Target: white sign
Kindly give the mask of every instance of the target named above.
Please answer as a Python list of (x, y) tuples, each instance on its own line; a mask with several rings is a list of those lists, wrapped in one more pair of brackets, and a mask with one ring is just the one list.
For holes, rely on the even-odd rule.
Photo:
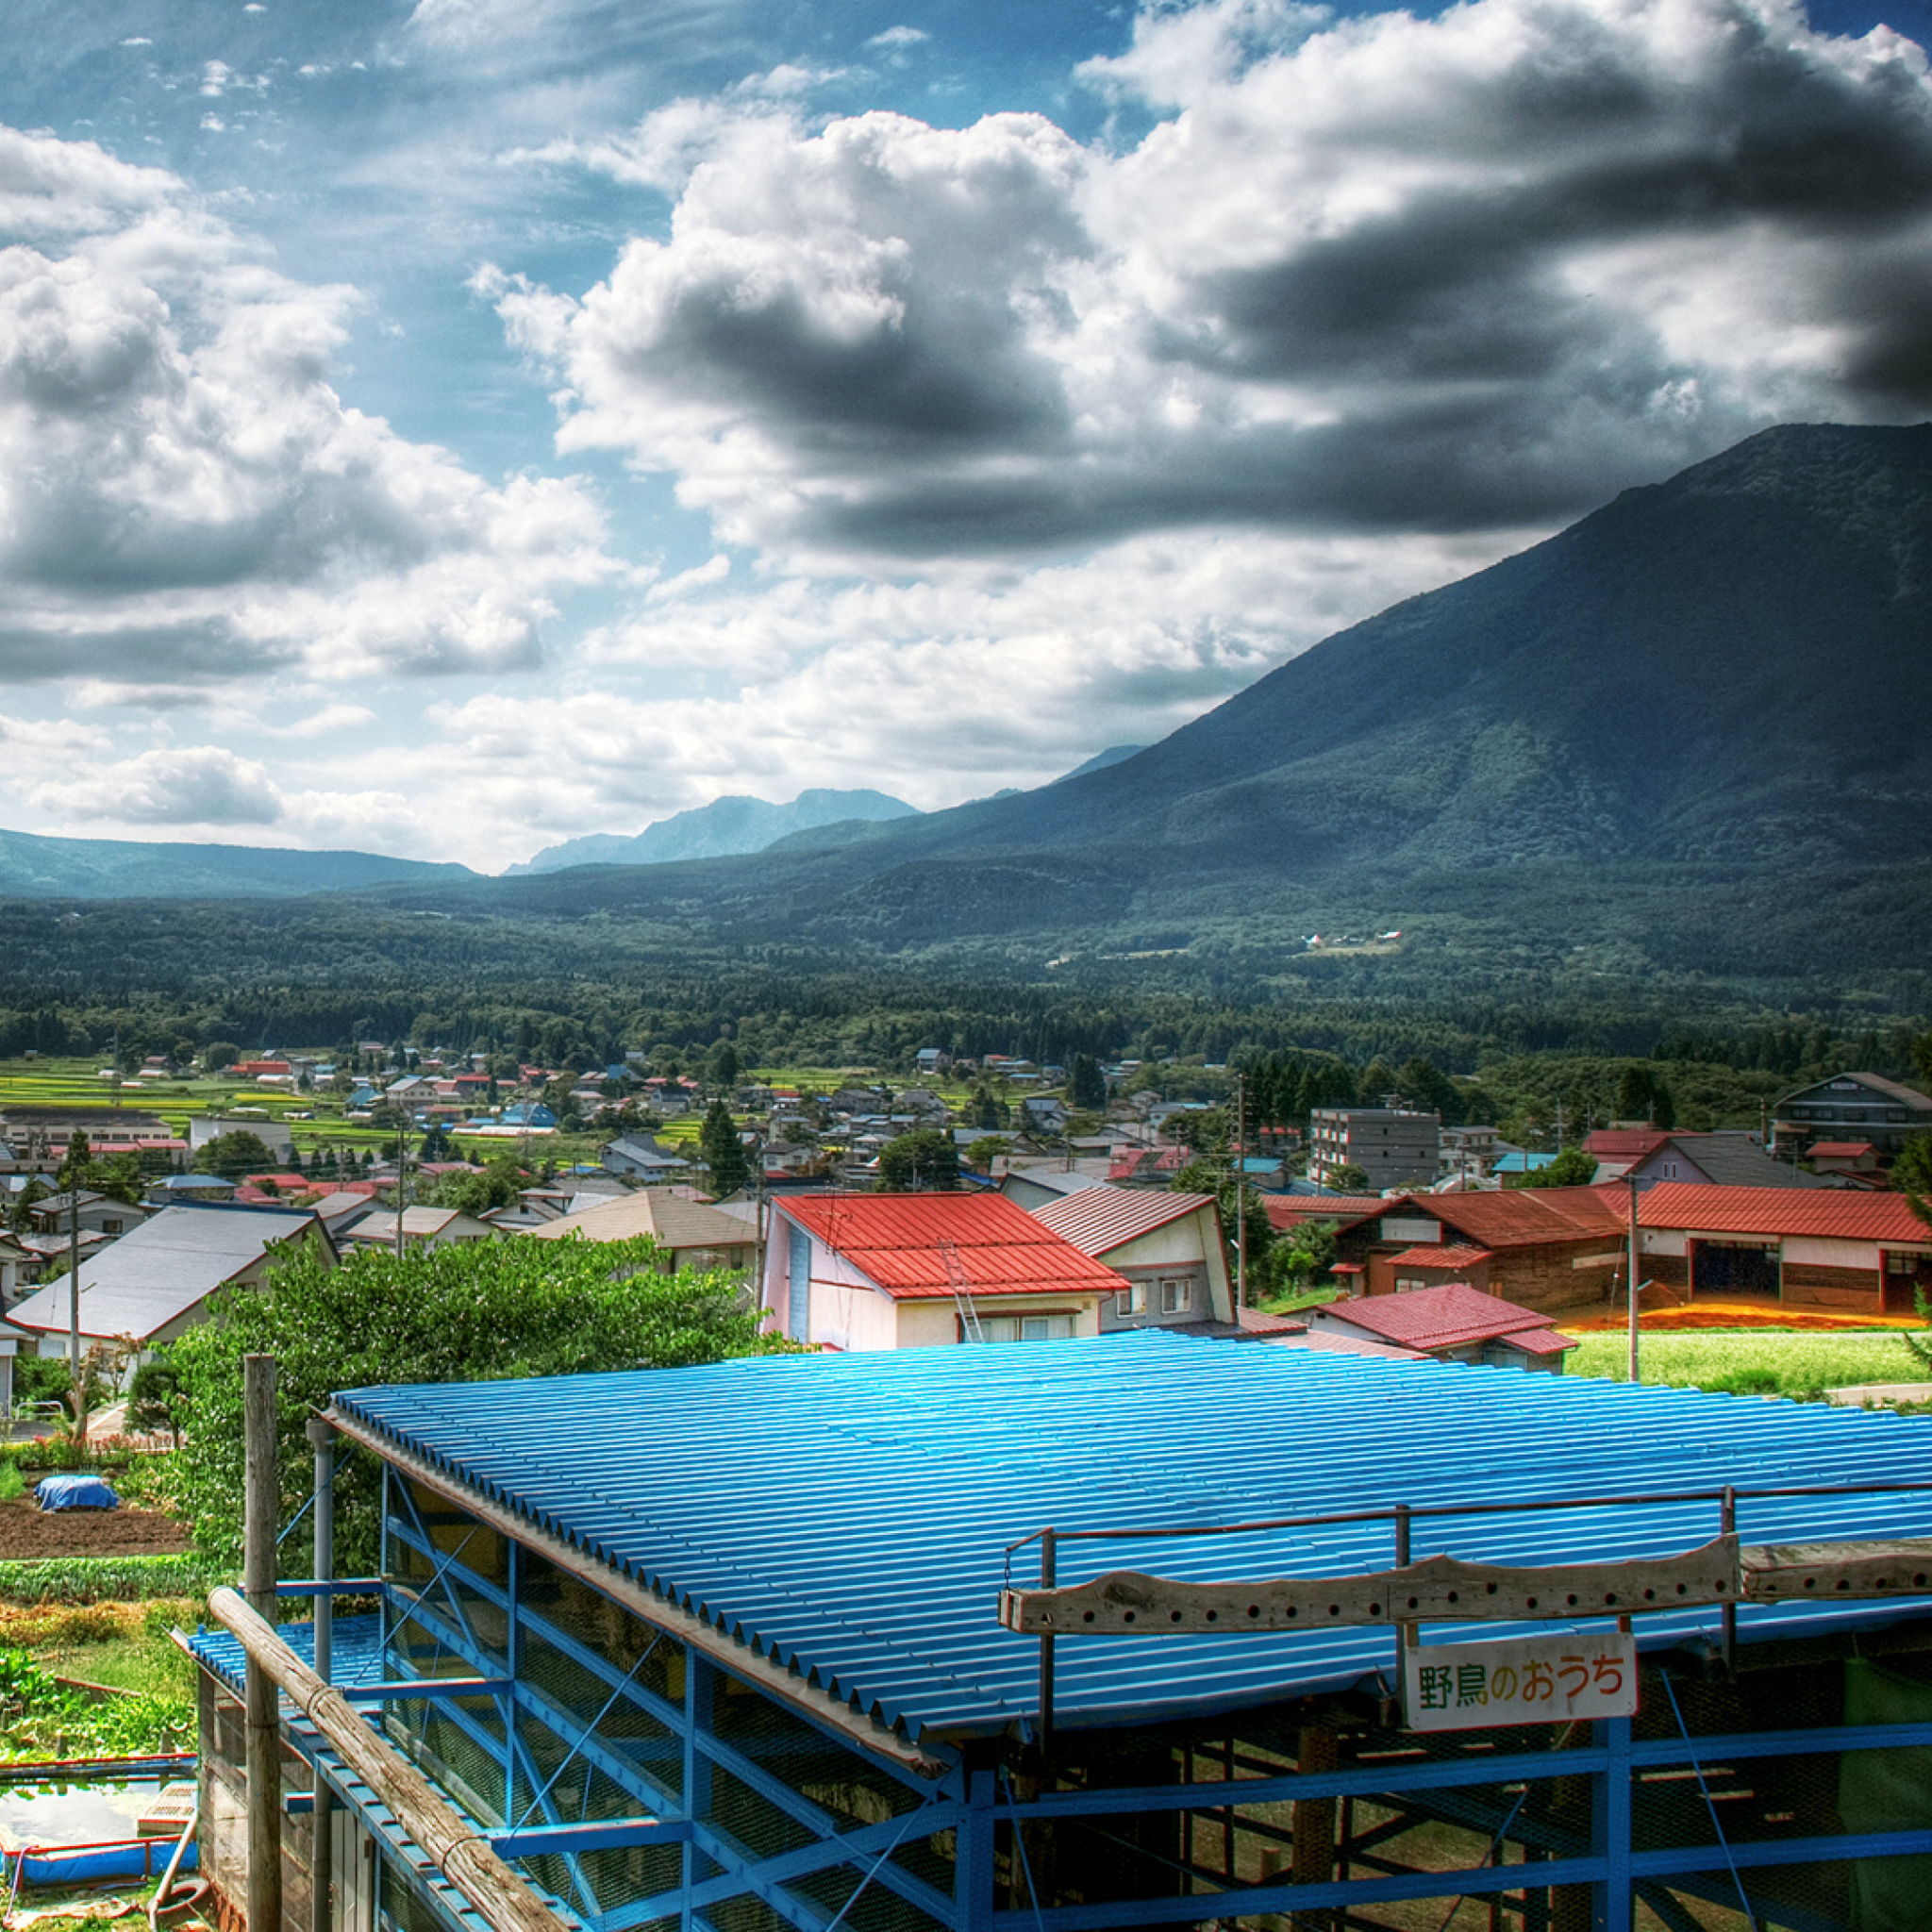
[(1404, 1652), (1405, 1702), (1409, 1730), (1427, 1732), (1629, 1716), (1638, 1712), (1638, 1668), (1634, 1635), (1615, 1632), (1407, 1648)]

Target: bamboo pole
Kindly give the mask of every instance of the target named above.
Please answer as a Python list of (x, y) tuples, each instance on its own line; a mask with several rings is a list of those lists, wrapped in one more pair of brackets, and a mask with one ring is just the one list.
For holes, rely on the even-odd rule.
[(235, 1591), (218, 1588), (208, 1599), (211, 1615), (240, 1640), (252, 1666), (258, 1664), (348, 1766), (380, 1798), (435, 1866), (496, 1932), (558, 1932), (562, 1924), (477, 1831), (452, 1810), (425, 1776), (388, 1744), (335, 1689), (324, 1682)]
[[(245, 1755), (247, 1791), (247, 1916), (249, 1932), (282, 1932), (280, 1738), (275, 1681), (251, 1657), (245, 1681)], [(275, 1364), (272, 1356), (250, 1354), (244, 1357), (244, 1582), (251, 1607), (265, 1623), (275, 1613), (277, 1487), (275, 1457)]]

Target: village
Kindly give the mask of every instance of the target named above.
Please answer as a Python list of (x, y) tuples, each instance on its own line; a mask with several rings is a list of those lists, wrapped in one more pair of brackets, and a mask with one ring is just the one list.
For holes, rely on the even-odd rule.
[[(1932, 1736), (1918, 1701), (1932, 1505), (1910, 1410), (1932, 1403), (1932, 1360), (1914, 1351), (1932, 1281), (1932, 1231), (1913, 1192), (1932, 1097), (1857, 1070), (1792, 1088), (1754, 1129), (1587, 1122), (1572, 1145), (1531, 1149), (1412, 1104), (1311, 1107), (1302, 1123), (1250, 1122), (1242, 1077), (1220, 1108), (1132, 1087), (1135, 1067), (946, 1057), (821, 1081), (755, 1074), (725, 1055), (686, 1072), (460, 1064), (426, 1046), (365, 1043), (355, 1066), (292, 1052), (202, 1069), (13, 1070), (0, 1099), (8, 1231), (0, 1236), (0, 1384), (13, 1438), (0, 1471), (0, 1626), (39, 1630), (51, 1671), (12, 1695), (19, 1785), (55, 1756), (140, 1773), (125, 1834), (17, 1852), (12, 1884), (141, 1881), (158, 1913), (310, 1932), (850, 1924), (1080, 1932), (1119, 1924), (1423, 1926), (1461, 1909), (1513, 1927), (1911, 1924), (1896, 1874), (1932, 1831), (1885, 1767)], [(291, 1360), (199, 1346), (301, 1281), (505, 1307), (441, 1386), (338, 1386)], [(681, 1296), (737, 1339), (619, 1373), (525, 1381), (505, 1291), (534, 1296), (555, 1262), (653, 1328)], [(220, 1413), (235, 1543), (178, 1521), (177, 1441)], [(147, 1606), (59, 1608), (97, 1565), (120, 1563)], [(163, 1684), (165, 1718), (128, 1757), (109, 1724)], [(217, 1410), (172, 1393), (175, 1360), (235, 1377)], [(137, 1631), (152, 1611), (178, 1619), (162, 1668)], [(141, 1689), (97, 1682), (106, 1657)]]

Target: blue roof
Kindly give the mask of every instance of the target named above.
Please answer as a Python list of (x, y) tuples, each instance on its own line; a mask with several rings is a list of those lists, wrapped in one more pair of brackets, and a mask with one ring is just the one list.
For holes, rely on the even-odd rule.
[[(343, 1411), (875, 1718), (912, 1736), (969, 1734), (1030, 1720), (1038, 1705), (1039, 1642), (1002, 1630), (995, 1614), (1006, 1545), (1037, 1530), (1172, 1526), (1418, 1506), (1924, 1479), (1932, 1420), (1459, 1365), (1348, 1357), (1152, 1333), (1074, 1341), (755, 1358), (678, 1371), (358, 1391), (337, 1397)], [(1347, 1687), (1393, 1665), (1392, 1631), (1346, 1627), (1318, 1632), (1065, 1639), (1058, 1645), (1056, 1714), (1062, 1726), (1134, 1721)], [(1412, 1554), (1557, 1564), (1676, 1552), (1717, 1534), (1715, 1503), (1683, 1502), (1416, 1523)], [(1383, 1524), (1157, 1541), (1060, 1545), (1061, 1584), (1126, 1566), (1205, 1580), (1355, 1574), (1391, 1563), (1390, 1530)], [(1739, 1507), (1745, 1541), (1799, 1541), (1932, 1534), (1932, 1493), (1745, 1500)], [(1898, 1617), (1898, 1604), (1742, 1607), (1742, 1641)], [(1712, 1607), (1639, 1619), (1640, 1641), (1657, 1645), (1717, 1632)], [(1037, 1552), (1015, 1558), (1015, 1581), (1035, 1581)]]

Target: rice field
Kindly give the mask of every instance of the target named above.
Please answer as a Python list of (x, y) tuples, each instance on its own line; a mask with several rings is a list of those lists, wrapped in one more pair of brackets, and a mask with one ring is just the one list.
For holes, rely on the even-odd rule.
[[(1813, 1398), (1825, 1389), (1881, 1382), (1925, 1382), (1932, 1401), (1932, 1366), (1915, 1355), (1896, 1331), (1795, 1332), (1761, 1330), (1644, 1333), (1640, 1347), (1641, 1379), (1647, 1384), (1740, 1393), (1773, 1393)], [(1628, 1342), (1622, 1333), (1597, 1332), (1585, 1335), (1567, 1359), (1565, 1374), (1617, 1380), (1625, 1379)]]

